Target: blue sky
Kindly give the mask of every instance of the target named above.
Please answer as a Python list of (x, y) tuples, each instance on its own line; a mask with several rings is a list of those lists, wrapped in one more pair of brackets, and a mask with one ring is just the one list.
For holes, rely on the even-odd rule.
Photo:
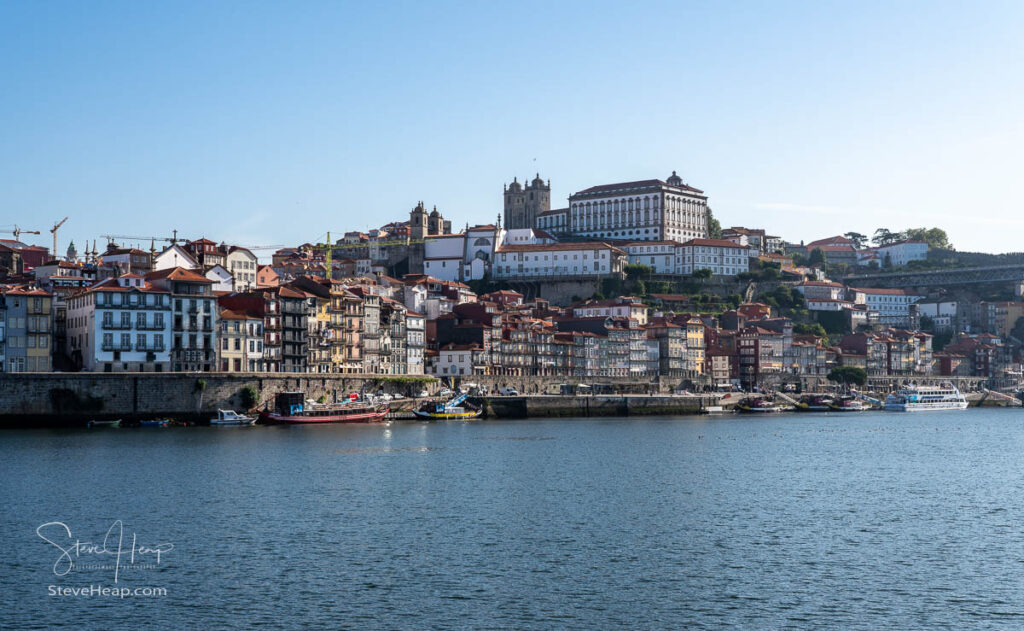
[(202, 236), (247, 245), (297, 243), (405, 217), (419, 199), (438, 207), (456, 226), (493, 221), (501, 209), (501, 184), (538, 173), (551, 179), (556, 206), (576, 190), (597, 184), (681, 174), (687, 182), (705, 190), (722, 225), (762, 226), (794, 242), (850, 231), (939, 225), (961, 250), (1022, 251), (1020, 171), (1024, 161), (1024, 3), (904, 2), (555, 3), (127, 2), (0, 2), (0, 229), (13, 226), (44, 230), (68, 214), (60, 245), (106, 234)]

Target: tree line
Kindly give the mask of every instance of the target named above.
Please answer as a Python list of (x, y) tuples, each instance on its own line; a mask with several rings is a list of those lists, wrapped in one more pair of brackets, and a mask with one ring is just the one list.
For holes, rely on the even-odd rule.
[(869, 242), (878, 247), (909, 240), (926, 242), (932, 248), (950, 250), (954, 249), (945, 231), (939, 228), (909, 228), (903, 231), (895, 232), (886, 228), (878, 228), (872, 237), (856, 232), (847, 232), (843, 236), (854, 242), (857, 248), (864, 248)]

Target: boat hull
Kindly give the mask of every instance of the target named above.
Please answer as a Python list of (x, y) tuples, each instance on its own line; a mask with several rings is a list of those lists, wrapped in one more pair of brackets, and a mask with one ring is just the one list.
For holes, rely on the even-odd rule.
[(968, 407), (967, 401), (951, 401), (936, 404), (892, 403), (888, 403), (884, 406), (887, 411), (904, 412), (917, 412), (938, 411), (963, 410)]
[(261, 413), (261, 417), (266, 423), (279, 424), (336, 424), (341, 423), (374, 424), (384, 423), (390, 409), (386, 408), (382, 410), (370, 411), (363, 413), (312, 415), (295, 415), (291, 416), (265, 412)]
[(446, 414), (446, 413), (427, 412), (416, 410), (413, 413), (419, 418), (427, 420), (473, 420), (482, 417), (482, 411), (455, 413)]

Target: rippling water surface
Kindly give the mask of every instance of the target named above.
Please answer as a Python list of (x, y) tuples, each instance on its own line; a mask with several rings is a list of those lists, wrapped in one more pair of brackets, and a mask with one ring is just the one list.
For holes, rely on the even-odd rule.
[[(1024, 626), (1024, 413), (1010, 409), (944, 413), (547, 420), (424, 425), (20, 431), (0, 432), (0, 523), (6, 557), (0, 567), (0, 625), (9, 628), (611, 628), (947, 628)], [(67, 549), (72, 541), (99, 542), (116, 519), (125, 525), (118, 584), (114, 585), (114, 557), (82, 551), (66, 577), (53, 574), (61, 550), (36, 535), (41, 523), (63, 522), (72, 535), (48, 526), (51, 540)], [(165, 587), (167, 596), (51, 596), (51, 587), (90, 587)], [(133, 532), (138, 546), (174, 545), (157, 563), (144, 552), (149, 568), (128, 568)]]

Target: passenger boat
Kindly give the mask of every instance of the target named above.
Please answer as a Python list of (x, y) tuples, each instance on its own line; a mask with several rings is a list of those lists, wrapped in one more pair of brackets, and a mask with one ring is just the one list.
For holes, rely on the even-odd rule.
[(250, 426), (256, 423), (257, 418), (253, 416), (240, 415), (233, 410), (222, 410), (218, 409), (216, 417), (210, 420), (210, 426), (226, 426), (235, 425)]
[(284, 392), (277, 395), (275, 402), (275, 411), (261, 411), (260, 418), (264, 423), (281, 424), (351, 423), (378, 424), (384, 423), (386, 417), (390, 410), (387, 404), (380, 405), (364, 400), (353, 401), (340, 404), (307, 406), (304, 401), (304, 392)]
[(851, 395), (846, 395), (836, 398), (830, 405), (830, 409), (835, 411), (844, 412), (857, 412), (866, 411), (872, 409), (871, 405)]
[(886, 400), (885, 409), (889, 411), (900, 411), (909, 412), (943, 410), (960, 410), (968, 408), (968, 403), (962, 393), (952, 384), (941, 386), (907, 386), (889, 395)]
[(784, 411), (787, 408), (775, 404), (772, 400), (751, 397), (741, 400), (736, 406), (737, 410), (744, 413), (772, 413)]
[(463, 393), (457, 396), (446, 403), (426, 403), (419, 410), (414, 410), (414, 414), (419, 418), (427, 420), (472, 420), (482, 417), (483, 411), (468, 405), (460, 405), (464, 402), (468, 395)]
[(829, 411), (833, 402), (833, 397), (829, 395), (803, 395), (794, 406), (797, 411)]

